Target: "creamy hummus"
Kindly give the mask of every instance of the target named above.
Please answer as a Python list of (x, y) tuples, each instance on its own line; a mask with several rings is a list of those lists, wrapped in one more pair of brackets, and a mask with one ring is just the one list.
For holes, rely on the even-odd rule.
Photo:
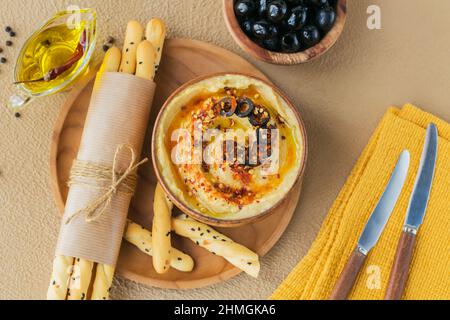
[[(304, 138), (296, 116), (284, 100), (269, 86), (259, 80), (239, 75), (223, 75), (204, 80), (187, 87), (170, 101), (161, 115), (155, 138), (156, 164), (166, 186), (179, 201), (200, 214), (224, 220), (231, 220), (247, 218), (258, 215), (271, 208), (285, 197), (295, 183), (304, 161)], [(246, 115), (244, 108), (249, 106), (242, 101), (249, 101), (253, 114)]]

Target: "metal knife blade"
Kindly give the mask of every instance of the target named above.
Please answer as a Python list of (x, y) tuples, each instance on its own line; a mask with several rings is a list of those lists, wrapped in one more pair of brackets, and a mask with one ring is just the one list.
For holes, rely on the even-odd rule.
[(376, 207), (372, 213), (358, 242), (358, 250), (365, 255), (374, 247), (380, 237), (400, 195), (406, 179), (410, 162), (410, 154), (408, 150), (403, 151), (387, 186)]
[(422, 154), (418, 173), (416, 179), (412, 195), (409, 204), (405, 223), (405, 227), (410, 228), (417, 231), (423, 221), (428, 203), (429, 198), (434, 175), (438, 149), (438, 133), (436, 125), (430, 124), (427, 129), (425, 141)]

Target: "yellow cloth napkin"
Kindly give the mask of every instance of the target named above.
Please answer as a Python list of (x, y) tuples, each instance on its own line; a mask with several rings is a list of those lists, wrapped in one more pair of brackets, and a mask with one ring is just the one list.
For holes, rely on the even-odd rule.
[(427, 125), (432, 122), (437, 125), (439, 132), (439, 147), (435, 176), (429, 203), (424, 222), (419, 231), (404, 299), (450, 299), (450, 125), (434, 116), (411, 105), (406, 105), (402, 109), (390, 108), (384, 117), (356, 165), (330, 211), (310, 251), (275, 292), (270, 299), (328, 299), (333, 288), (351, 253), (354, 249), (361, 233), (371, 213), (385, 188), (402, 150), (409, 149), (411, 156), (411, 164), (408, 175), (407, 182), (393, 213), (379, 241), (370, 253), (349, 298), (354, 299), (383, 299), (405, 217), (410, 197), (419, 165)]

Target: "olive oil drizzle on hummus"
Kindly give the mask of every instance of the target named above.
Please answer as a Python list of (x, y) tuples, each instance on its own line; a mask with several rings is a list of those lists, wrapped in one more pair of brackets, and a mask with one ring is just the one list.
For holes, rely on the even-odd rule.
[[(235, 150), (239, 148), (245, 148), (246, 160), (244, 164), (236, 159), (226, 159), (224, 154), (224, 162), (208, 164), (204, 161), (200, 164), (194, 163), (173, 164), (176, 173), (176, 177), (179, 187), (188, 195), (187, 200), (201, 212), (216, 217), (221, 215), (207, 209), (209, 201), (223, 201), (227, 207), (234, 207), (238, 211), (248, 204), (259, 203), (265, 195), (277, 188), (283, 180), (283, 176), (294, 166), (297, 160), (292, 132), (284, 120), (272, 109), (255, 88), (251, 86), (246, 89), (238, 90), (231, 88), (226, 88), (215, 93), (206, 93), (198, 96), (189, 103), (182, 107), (180, 111), (171, 122), (165, 143), (169, 150), (175, 148), (178, 142), (170, 140), (174, 131), (181, 128), (187, 129), (191, 136), (193, 147), (201, 142), (202, 152), (212, 142), (195, 141), (194, 133), (195, 125), (202, 124), (202, 130), (215, 129), (222, 131), (236, 129), (258, 131), (258, 127), (253, 126), (247, 118), (235, 115), (225, 116), (221, 110), (219, 101), (228, 97), (239, 99), (251, 99), (256, 106), (263, 106), (270, 114), (270, 122), (262, 127), (268, 131), (267, 138), (270, 142), (271, 129), (277, 129), (279, 145), (279, 169), (277, 173), (272, 175), (261, 175), (261, 162), (249, 164), (248, 139), (244, 147), (232, 142), (226, 145), (224, 140), (223, 150), (234, 146)], [(270, 151), (266, 154), (270, 156)]]

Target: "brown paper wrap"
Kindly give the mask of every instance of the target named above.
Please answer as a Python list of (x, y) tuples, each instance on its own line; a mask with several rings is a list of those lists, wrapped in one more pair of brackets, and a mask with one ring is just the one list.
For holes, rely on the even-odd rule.
[[(148, 123), (155, 87), (154, 82), (128, 74), (120, 73), (106, 73), (97, 77), (83, 133), (77, 158), (79, 160), (112, 167), (117, 147), (124, 144), (132, 146), (139, 160)], [(107, 265), (115, 266), (117, 261), (131, 198), (131, 196), (120, 192), (114, 194), (110, 204), (100, 218), (88, 223), (83, 215), (73, 219), (70, 223), (66, 224), (67, 219), (80, 210), (85, 208), (104, 194), (105, 190), (94, 186), (96, 181), (89, 181), (94, 187), (77, 184), (72, 185), (69, 191), (56, 251), (57, 255), (80, 258)], [(125, 170), (130, 164), (130, 152), (122, 152), (118, 160), (118, 170)]]

